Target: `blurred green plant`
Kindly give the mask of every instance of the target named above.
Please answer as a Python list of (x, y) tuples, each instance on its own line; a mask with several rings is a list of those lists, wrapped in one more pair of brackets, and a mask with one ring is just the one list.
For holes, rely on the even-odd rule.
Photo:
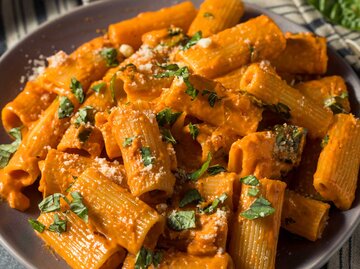
[(336, 24), (339, 24), (347, 28), (360, 31), (360, 0), (308, 0), (308, 3), (313, 5), (330, 21)]

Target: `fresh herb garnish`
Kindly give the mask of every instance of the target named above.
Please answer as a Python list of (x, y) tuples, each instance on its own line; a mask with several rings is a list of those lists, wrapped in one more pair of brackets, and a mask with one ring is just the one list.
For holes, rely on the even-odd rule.
[(117, 75), (115, 72), (110, 81), (110, 90), (111, 96), (113, 101), (115, 102), (115, 85), (117, 77)]
[(223, 204), (228, 197), (229, 196), (225, 193), (224, 193), (218, 197), (214, 199), (212, 203), (206, 207), (200, 210), (202, 213), (211, 214), (216, 211), (216, 210), (220, 204)]
[(142, 159), (144, 166), (148, 166), (152, 164), (153, 164), (154, 160), (154, 157), (152, 157), (151, 152), (151, 151), (150, 147), (141, 147), (140, 150)]
[(180, 28), (176, 27), (170, 27), (168, 30), (168, 36), (170, 36), (170, 37), (178, 35), (182, 33), (184, 31)]
[(173, 111), (169, 108), (166, 108), (164, 109), (158, 113), (157, 112), (156, 119), (157, 121), (159, 126), (169, 125), (171, 126), (178, 118), (181, 114), (181, 112), (171, 112)]
[(189, 126), (189, 128), (190, 134), (193, 140), (197, 140), (196, 139), (199, 133), (199, 131), (198, 127), (194, 124), (193, 124), (190, 122), (188, 126)]
[(182, 50), (186, 50), (190, 48), (195, 45), (196, 45), (196, 44), (202, 37), (202, 33), (203, 32), (199, 31), (195, 33), (190, 40), (186, 43), (182, 49)]
[(168, 216), (167, 221), (167, 223), (170, 228), (174, 230), (179, 231), (196, 227), (195, 216), (195, 211), (174, 211)]
[(59, 100), (58, 117), (60, 119), (62, 119), (66, 117), (70, 117), (72, 114), (74, 109), (74, 105), (73, 104), (70, 100), (70, 99), (65, 96), (61, 96)]
[(159, 67), (165, 70), (176, 71), (180, 68), (179, 67), (177, 64), (167, 64), (169, 65), (163, 64), (158, 64)]
[(10, 135), (16, 139), (11, 143), (9, 144), (1, 144), (0, 147), (0, 168), (4, 168), (8, 163), (12, 154), (16, 152), (21, 142), (22, 138), (21, 131), (21, 127), (16, 127), (18, 128), (12, 128), (9, 132)]
[(243, 184), (253, 186), (258, 186), (260, 183), (258, 179), (253, 175), (249, 175), (247, 176), (240, 179), (240, 180)]
[(208, 102), (211, 107), (215, 107), (214, 106), (216, 102), (221, 100), (223, 98), (218, 97), (216, 93), (216, 92), (211, 91), (207, 90), (205, 90), (202, 92), (202, 96), (208, 95)]
[(250, 220), (256, 219), (261, 217), (262, 218), (270, 215), (274, 213), (275, 209), (272, 207), (270, 202), (266, 199), (262, 197), (258, 197), (250, 206), (249, 209), (239, 214), (241, 215), (241, 216)]
[(73, 185), (76, 181), (78, 177), (76, 176), (72, 176), (74, 180), (75, 181), (71, 182), (65, 191), (67, 193), (68, 193)]
[(160, 127), (160, 132), (162, 136), (163, 140), (167, 142), (175, 145), (177, 143), (170, 130), (166, 128), (162, 127)]
[(199, 179), (207, 170), (209, 167), (212, 157), (210, 152), (209, 151), (206, 162), (201, 166), (201, 168), (194, 172), (190, 174), (189, 174), (188, 178), (193, 181), (195, 181)]
[(160, 265), (163, 255), (162, 251), (153, 251), (144, 247), (142, 247), (135, 257), (135, 261), (134, 268), (137, 269), (146, 269), (152, 264), (153, 264), (155, 268)]
[(100, 53), (102, 57), (106, 60), (107, 67), (116, 67), (119, 63), (117, 59), (117, 50), (113, 48), (103, 48)]
[(257, 196), (260, 191), (258, 188), (254, 187), (250, 187), (248, 190), (247, 195), (249, 196), (253, 196), (253, 197)]
[(215, 175), (222, 172), (226, 172), (226, 169), (223, 167), (217, 164), (217, 165), (210, 166), (207, 170), (207, 173), (210, 175)]
[(59, 193), (55, 193), (47, 197), (40, 202), (38, 206), (41, 212), (46, 213), (60, 210), (60, 198), (62, 198), (65, 196)]
[(72, 93), (73, 93), (80, 104), (84, 103), (85, 97), (82, 85), (81, 84), (75, 77), (71, 78), (70, 88)]
[(71, 192), (70, 194), (73, 199), (71, 203), (70, 204), (70, 208), (72, 212), (73, 212), (83, 220), (87, 223), (88, 221), (88, 211), (87, 207), (83, 204), (83, 199), (82, 195), (78, 192)]
[(289, 107), (288, 106), (284, 104), (279, 102), (279, 103), (270, 107), (270, 110), (272, 110), (277, 113), (278, 113), (285, 119), (290, 119), (291, 117), (290, 111), (291, 111)]
[(131, 137), (125, 138), (122, 145), (124, 146), (122, 147), (126, 147), (131, 146), (132, 143), (136, 137), (137, 136), (135, 136)]
[(179, 203), (179, 207), (181, 208), (189, 204), (202, 200), (202, 198), (198, 190), (196, 189), (190, 189), (190, 190), (186, 192), (184, 196)]
[(29, 224), (33, 227), (32, 228), (40, 233), (42, 233), (45, 229), (46, 228), (45, 225), (38, 221), (33, 219), (28, 219)]
[(329, 108), (331, 109), (334, 114), (345, 113), (347, 113), (347, 111), (346, 111), (341, 103), (341, 102), (345, 97), (342, 98), (341, 96), (331, 96), (333, 97), (326, 98), (324, 101), (324, 107)]
[(60, 219), (58, 214), (54, 214), (54, 222), (49, 226), (48, 230), (52, 232), (58, 232), (56, 233), (60, 234), (66, 231), (67, 225), (67, 219)]
[(215, 18), (214, 17), (214, 15), (213, 14), (209, 12), (205, 12), (203, 15), (203, 17), (211, 19)]
[(131, 67), (131, 70), (132, 68), (134, 72), (135, 71), (137, 70), (136, 64), (135, 66), (133, 63), (129, 63), (127, 64), (124, 66), (123, 66), (118, 70), (123, 71), (124, 71), (129, 67)]
[(91, 113), (88, 113), (93, 110), (93, 107), (91, 106), (86, 106), (84, 107), (79, 109), (77, 116), (74, 121), (75, 126), (78, 127), (82, 124), (84, 124), (84, 125), (88, 123), (93, 124), (93, 119)]
[(92, 129), (90, 128), (85, 128), (79, 132), (77, 136), (77, 138), (78, 138), (80, 142), (85, 143), (89, 138), (92, 132)]
[(321, 143), (321, 148), (323, 148), (328, 144), (329, 140), (329, 135), (328, 134), (326, 135), (325, 136), (322, 140)]
[(101, 92), (99, 91), (107, 84), (104, 82), (100, 82), (102, 83), (99, 83), (93, 86), (91, 89), (97, 93)]

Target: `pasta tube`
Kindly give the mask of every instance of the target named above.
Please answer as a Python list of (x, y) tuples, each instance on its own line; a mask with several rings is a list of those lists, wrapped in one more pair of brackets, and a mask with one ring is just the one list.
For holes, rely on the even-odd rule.
[(334, 202), (337, 207), (342, 210), (346, 210), (350, 208), (355, 197), (355, 192), (357, 185), (360, 160), (359, 162), (360, 142), (360, 121), (350, 114), (339, 114), (334, 116), (334, 122), (326, 135), (328, 142), (325, 146), (320, 155), (316, 171), (314, 175), (314, 188), (326, 199)]
[(314, 241), (320, 238), (325, 227), (326, 227), (330, 205), (326, 203), (308, 198), (302, 196), (291, 191), (285, 192), (284, 201), (281, 218), (281, 227), (287, 230), (292, 233), (299, 235), (308, 239), (309, 240)]
[(260, 64), (252, 64), (247, 70), (243, 76), (240, 83), (240, 88), (259, 99), (268, 105), (274, 106), (282, 113), (284, 117), (288, 118), (291, 123), (305, 128), (309, 131), (309, 135), (313, 138), (320, 138), (324, 137), (333, 117), (331, 112), (318, 105), (311, 99), (307, 98), (298, 91), (289, 86), (270, 70), (264, 67)]
[[(107, 238), (123, 247), (133, 254), (136, 254), (144, 243), (153, 245), (164, 228), (164, 218), (156, 213), (156, 211), (140, 200), (132, 196), (128, 191), (106, 178), (98, 171), (94, 168), (89, 168), (79, 177), (70, 189), (71, 192), (77, 191), (81, 194), (89, 212), (89, 219), (99, 232), (103, 233)], [(152, 238), (148, 242), (147, 238)]]
[(220, 82), (227, 90), (236, 91), (234, 92), (241, 91), (240, 86), (240, 81), (248, 66), (246, 65), (245, 65), (235, 70), (220, 77), (213, 79), (218, 82)]
[(38, 219), (39, 222), (46, 226), (50, 226), (54, 220), (54, 215), (57, 214), (60, 219), (67, 219), (66, 230), (60, 234), (46, 230), (46, 229), (41, 233), (37, 232), (37, 235), (58, 254), (74, 269), (116, 269), (124, 261), (126, 253), (124, 249), (107, 240), (102, 236), (91, 231), (87, 226), (87, 224), (74, 213), (70, 210), (66, 213), (42, 213)]
[(193, 36), (196, 32), (201, 31), (202, 33), (202, 37), (207, 37), (234, 26), (240, 21), (240, 19), (244, 13), (244, 3), (240, 0), (225, 0), (221, 1), (213, 0), (205, 0), (201, 5), (197, 15), (191, 24), (188, 31), (188, 35)]
[(195, 18), (197, 12), (194, 6), (191, 2), (187, 1), (176, 5), (158, 10), (159, 11), (141, 13), (134, 18), (110, 25), (108, 29), (108, 33), (111, 43), (118, 47), (121, 44), (127, 44), (131, 46), (135, 49), (139, 48), (141, 44), (141, 36), (145, 33), (150, 31), (169, 27), (172, 25), (179, 27), (186, 31), (194, 18)]
[(112, 126), (112, 131), (121, 150), (124, 163), (128, 178), (128, 183), (131, 193), (135, 196), (139, 196), (146, 201), (150, 201), (156, 198), (158, 199), (172, 195), (175, 179), (170, 170), (171, 164), (168, 152), (164, 143), (162, 142), (160, 133), (155, 116), (147, 103), (141, 102), (131, 104), (122, 106), (112, 111), (109, 120)]
[(326, 38), (315, 35), (311, 33), (285, 33), (286, 43), (286, 48), (279, 56), (271, 61), (272, 65), (276, 68), (277, 71), (295, 74), (324, 74), (327, 70), (328, 57), (327, 56), (327, 49)]
[(210, 37), (211, 45), (204, 47), (198, 44), (185, 51), (181, 51), (177, 56), (178, 60), (182, 61), (196, 73), (205, 77), (212, 78), (220, 76), (238, 68), (244, 65), (252, 62), (275, 58), (284, 50), (286, 41), (281, 31), (275, 23), (268, 16), (262, 15), (232, 28), (223, 31)]
[[(249, 188), (255, 188), (244, 184), (242, 186), (239, 210), (237, 212), (233, 223), (232, 234), (230, 241), (229, 252), (234, 262), (236, 268), (246, 269), (271, 268), (275, 268), (275, 264), (276, 250), (281, 219), (281, 214), (286, 183), (276, 180), (262, 179), (260, 182), (260, 198), (255, 198), (248, 195)], [(247, 219), (243, 213), (249, 210), (255, 204), (254, 200), (259, 200), (261, 197), (268, 202), (266, 206), (269, 211), (269, 205), (273, 210), (270, 216), (265, 214), (270, 212), (261, 211), (264, 215), (260, 215), (258, 219)]]

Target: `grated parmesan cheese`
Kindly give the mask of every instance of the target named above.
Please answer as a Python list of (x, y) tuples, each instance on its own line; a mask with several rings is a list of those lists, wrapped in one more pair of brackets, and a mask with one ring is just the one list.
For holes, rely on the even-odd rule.
[(208, 48), (212, 43), (212, 40), (209, 38), (204, 38), (200, 39), (197, 43), (200, 47), (204, 48)]
[(133, 53), (134, 55), (134, 51), (133, 47), (127, 44), (122, 44), (119, 49), (120, 53), (126, 58), (130, 57)]

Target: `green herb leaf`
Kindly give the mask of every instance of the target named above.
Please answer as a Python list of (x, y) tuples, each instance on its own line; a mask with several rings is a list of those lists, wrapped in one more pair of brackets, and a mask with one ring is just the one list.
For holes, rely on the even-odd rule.
[(78, 136), (77, 136), (80, 142), (85, 143), (89, 138), (92, 132), (92, 129), (90, 128), (86, 128), (84, 129), (78, 133)]
[(274, 213), (275, 209), (272, 207), (270, 202), (266, 199), (262, 197), (259, 197), (253, 202), (247, 210), (239, 214), (241, 215), (241, 216), (250, 220), (256, 219), (261, 217), (262, 218), (270, 215)]
[(253, 196), (253, 197), (257, 196), (260, 190), (258, 188), (254, 187), (250, 187), (248, 190), (248, 191), (247, 195), (249, 196)]
[(181, 28), (177, 27), (170, 27), (168, 30), (168, 36), (170, 36), (170, 37), (178, 35), (182, 33), (183, 31)]
[(159, 67), (165, 70), (177, 71), (179, 68), (180, 67), (176, 64), (168, 64), (170, 65), (162, 64), (158, 64)]
[(163, 258), (163, 252), (161, 251), (155, 251), (153, 255), (153, 264), (155, 267), (156, 269), (159, 266)]
[(65, 196), (59, 193), (55, 193), (47, 197), (40, 202), (38, 206), (41, 212), (46, 213), (60, 210), (60, 198), (64, 197)]
[(135, 263), (134, 268), (137, 269), (146, 269), (152, 264), (156, 267), (160, 264), (163, 256), (162, 251), (157, 251), (153, 252), (153, 251), (144, 247), (142, 247), (135, 257)]
[(229, 196), (225, 193), (223, 193), (223, 194), (216, 198), (214, 200), (211, 205), (208, 206), (202, 209), (201, 208), (201, 212), (208, 214), (211, 214), (216, 211), (216, 210), (220, 204), (223, 204), (228, 197)]
[(93, 86), (91, 89), (96, 92), (99, 93), (100, 91), (106, 84), (105, 82), (100, 82), (102, 83), (99, 83)]
[(73, 185), (76, 181), (78, 177), (76, 176), (72, 176), (74, 180), (75, 181), (71, 182), (65, 191), (67, 193), (68, 193)]
[(199, 31), (195, 33), (192, 37), (185, 45), (182, 49), (182, 50), (186, 50), (190, 48), (196, 44), (202, 37), (202, 33), (203, 32)]
[(52, 232), (58, 232), (56, 233), (60, 234), (66, 231), (67, 225), (67, 219), (60, 219), (58, 214), (55, 214), (54, 217), (54, 222), (49, 226), (48, 230)]
[(100, 53), (103, 58), (105, 59), (107, 66), (108, 67), (116, 67), (119, 63), (117, 59), (117, 50), (113, 48), (103, 48)]
[(191, 135), (193, 140), (197, 140), (196, 139), (199, 133), (199, 131), (198, 127), (194, 124), (193, 124), (190, 122), (188, 126), (189, 126), (190, 134)]
[(167, 124), (168, 125), (172, 126), (178, 118), (182, 113), (180, 112), (171, 112), (173, 111), (169, 108), (166, 108), (164, 109), (158, 113), (157, 112), (156, 119), (157, 121), (159, 126), (163, 126)]
[(22, 139), (21, 132), (21, 127), (16, 127), (18, 128), (12, 128), (9, 132), (10, 135), (16, 139), (11, 143), (9, 144), (1, 144), (0, 147), (0, 169), (5, 167), (8, 163), (12, 154), (16, 152), (20, 144)]
[(213, 14), (209, 12), (205, 12), (203, 15), (203, 17), (211, 19), (215, 18), (214, 17), (214, 15)]
[(207, 157), (207, 158), (206, 162), (202, 165), (200, 169), (190, 174), (189, 177), (190, 180), (195, 181), (199, 179), (207, 170), (208, 169), (212, 158), (211, 153), (209, 153)]
[(125, 138), (123, 143), (123, 147), (126, 147), (131, 146), (131, 145), (133, 141), (136, 137), (137, 136), (132, 136), (134, 137)]
[(215, 175), (222, 172), (226, 172), (227, 170), (223, 167), (217, 164), (217, 165), (210, 166), (207, 170), (207, 173), (210, 175)]
[(326, 148), (324, 147), (328, 144), (329, 140), (329, 135), (328, 134), (326, 135), (325, 136), (322, 140), (321, 143), (321, 148)]
[(74, 108), (74, 106), (70, 100), (70, 99), (65, 96), (61, 96), (59, 100), (58, 117), (60, 119), (62, 119), (66, 117), (70, 117), (72, 115)]
[(71, 192), (70, 195), (71, 195), (73, 199), (71, 203), (70, 202), (70, 207), (71, 211), (75, 213), (77, 215), (83, 220), (87, 223), (88, 221), (88, 211), (87, 207), (83, 204), (83, 199), (82, 195), (78, 192)]
[(28, 219), (29, 224), (33, 227), (32, 228), (40, 233), (42, 233), (45, 229), (46, 228), (45, 225), (38, 221), (33, 219)]
[(117, 77), (117, 75), (115, 72), (111, 79), (110, 84), (110, 90), (112, 99), (115, 103), (115, 85)]
[(200, 194), (197, 189), (190, 189), (189, 191), (185, 193), (184, 197), (182, 199), (179, 203), (179, 207), (181, 208), (185, 206), (194, 202), (198, 202), (203, 199), (202, 198)]
[(331, 109), (334, 114), (345, 113), (347, 113), (345, 109), (343, 107), (341, 103), (342, 99), (344, 99), (339, 96), (333, 96), (324, 100), (324, 107), (327, 107)]
[(174, 211), (168, 216), (167, 221), (167, 223), (170, 228), (174, 230), (179, 231), (196, 227), (195, 216), (195, 211)]
[(160, 127), (160, 132), (164, 141), (175, 145), (177, 143), (175, 139), (171, 133), (172, 132), (168, 129), (163, 127)]
[(151, 152), (151, 151), (150, 147), (142, 147), (140, 150), (142, 159), (144, 166), (147, 166), (153, 164), (154, 160), (154, 157), (152, 157)]
[(259, 180), (253, 175), (248, 175), (248, 176), (241, 178), (240, 181), (244, 184), (252, 186), (259, 186), (260, 184)]
[(204, 90), (202, 93), (203, 96), (208, 95), (208, 102), (211, 107), (215, 107), (214, 106), (216, 102), (221, 100), (223, 98), (219, 98), (216, 93), (216, 92), (211, 91), (207, 90)]
[(93, 124), (94, 118), (93, 120), (92, 115), (91, 113), (87, 113), (93, 110), (93, 107), (91, 106), (86, 106), (84, 107), (79, 109), (78, 113), (77, 111), (77, 116), (74, 121), (75, 126), (78, 127), (82, 124), (84, 124), (84, 125), (88, 123)]
[(71, 78), (71, 82), (70, 87), (71, 91), (75, 96), (79, 103), (82, 104), (84, 102), (85, 98), (84, 92), (81, 84), (75, 77)]
[(190, 96), (192, 101), (196, 98), (199, 92), (189, 81), (188, 79), (184, 80), (184, 82), (187, 87), (186, 91), (184, 92)]

